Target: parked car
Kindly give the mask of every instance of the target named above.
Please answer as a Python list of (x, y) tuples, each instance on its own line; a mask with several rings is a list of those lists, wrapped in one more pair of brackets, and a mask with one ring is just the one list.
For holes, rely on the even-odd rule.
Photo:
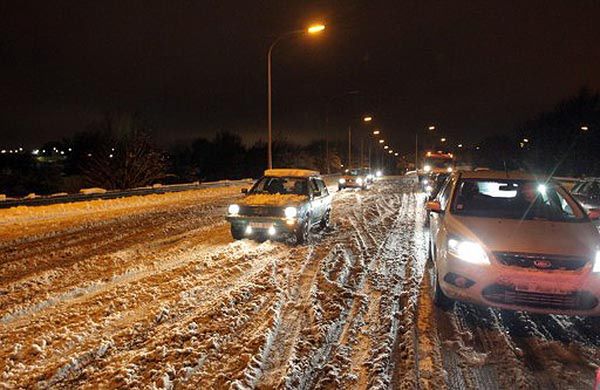
[(439, 173), (437, 174), (432, 174), (428, 176), (421, 181), (421, 185), (423, 190), (427, 195), (430, 200), (434, 199), (437, 195), (443, 186), (450, 175), (449, 173)]
[(600, 234), (591, 221), (600, 218), (599, 212), (587, 213), (568, 191), (555, 182), (538, 182), (534, 176), (519, 172), (481, 171), (454, 173), (435, 199), (427, 204), (430, 215), (430, 256), (433, 266), (433, 288), (434, 302), (441, 307), (449, 307), (457, 300), (507, 309), (547, 313), (600, 316)]
[(338, 181), (338, 190), (342, 190), (346, 188), (358, 188), (365, 189), (373, 183), (375, 176), (371, 174), (368, 169), (347, 169), (342, 176)]
[(247, 237), (255, 237), (260, 238), (269, 237), (273, 238), (292, 235), (299, 244), (307, 241), (312, 229), (317, 225), (323, 228), (328, 227), (330, 223), (332, 203), (332, 198), (319, 172), (300, 169), (272, 169), (265, 171), (264, 176), (255, 183), (250, 190), (241, 189), (246, 195), (240, 202), (229, 206), (226, 218), (230, 223), (232, 237), (237, 240)]

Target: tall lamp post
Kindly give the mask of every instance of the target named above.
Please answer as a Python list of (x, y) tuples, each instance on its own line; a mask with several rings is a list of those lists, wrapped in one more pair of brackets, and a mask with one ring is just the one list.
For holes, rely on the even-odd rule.
[[(418, 140), (419, 132), (418, 130), (415, 134), (415, 170), (417, 173), (418, 175), (418, 162), (419, 144)], [(428, 129), (429, 131), (433, 131), (436, 129), (435, 126), (429, 126)]]
[(267, 55), (267, 72), (268, 94), (268, 169), (273, 169), (272, 158), (272, 52), (276, 45), (283, 39), (302, 34), (309, 34), (313, 35), (321, 32), (325, 29), (325, 25), (321, 24), (313, 24), (305, 30), (293, 30), (278, 36), (269, 47)]
[(327, 174), (330, 174), (329, 156), (329, 115), (330, 111), (329, 111), (331, 103), (336, 99), (351, 95), (357, 95), (361, 92), (358, 90), (352, 90), (354, 91), (349, 91), (345, 93), (333, 96), (328, 99), (326, 106), (326, 116), (325, 120), (326, 124), (326, 129), (325, 139), (326, 143), (325, 148), (325, 159)]

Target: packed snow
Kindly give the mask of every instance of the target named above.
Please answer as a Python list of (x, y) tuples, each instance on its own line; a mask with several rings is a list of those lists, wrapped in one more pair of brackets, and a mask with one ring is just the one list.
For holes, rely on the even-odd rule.
[(414, 178), (386, 178), (367, 191), (336, 192), (333, 203), (333, 228), (315, 232), (306, 246), (292, 246), (283, 242), (233, 241), (223, 217), (229, 204), (242, 201), (239, 185), (119, 199), (0, 210), (0, 388), (259, 388), (421, 388), (425, 389), (534, 388), (592, 388), (600, 359), (600, 322), (596, 319), (514, 313), (462, 304), (445, 313), (432, 305), (423, 195), (416, 192)]

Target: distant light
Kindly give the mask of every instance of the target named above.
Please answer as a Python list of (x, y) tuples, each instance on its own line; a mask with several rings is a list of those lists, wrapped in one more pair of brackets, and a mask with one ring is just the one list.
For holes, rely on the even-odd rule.
[(114, 157), (112, 153), (111, 155), (110, 153), (109, 158), (113, 158)]
[(6, 152), (5, 148), (4, 150), (3, 148), (0, 152), (1, 154), (5, 154)]
[(72, 148), (68, 148), (68, 151), (71, 152), (72, 152)]
[(268, 234), (271, 236), (275, 235), (276, 234), (276, 230), (274, 226), (270, 226), (268, 230)]
[(430, 151), (427, 152), (427, 157), (430, 157), (432, 154), (432, 152)]
[(587, 126), (581, 126), (581, 130), (584, 131), (588, 131), (589, 129), (589, 127)]
[(434, 131), (432, 130), (435, 130), (435, 126), (430, 126), (429, 125), (428, 130)]
[(458, 144), (458, 148), (462, 148), (463, 146), (463, 144)]
[(380, 130), (374, 130), (373, 133), (375, 135), (379, 135), (380, 134)]
[(92, 157), (92, 154), (90, 153), (87, 154), (88, 157)]
[(313, 25), (309, 26), (307, 30), (309, 34), (315, 34), (323, 31), (324, 29), (325, 31), (325, 25), (323, 24), (315, 24)]
[(523, 141), (524, 143), (528, 143), (529, 141), (529, 139), (528, 138), (524, 138)]
[(391, 154), (394, 152), (391, 150), (389, 150), (388, 153)]
[(380, 139), (379, 142), (381, 144), (383, 144), (385, 141), (382, 139)]
[(446, 142), (447, 139), (446, 138), (442, 138), (439, 140), (443, 143)]
[(60, 154), (63, 155), (65, 154), (64, 151), (60, 151)]
[(23, 150), (22, 146), (21, 148), (20, 146), (19, 151), (22, 152)]
[(252, 234), (253, 229), (252, 228), (250, 225), (248, 225), (245, 230), (246, 235), (248, 235)]
[(396, 156), (397, 156), (400, 154), (397, 152), (393, 154)]
[(365, 116), (363, 119), (364, 122), (370, 122), (374, 119), (370, 116)]
[(38, 155), (39, 153), (39, 149), (34, 149), (32, 152), (33, 155)]
[(480, 147), (478, 146), (476, 146), (476, 150), (480, 150)]
[(112, 150), (114, 153), (115, 149), (116, 148), (111, 148), (111, 152)]
[(386, 145), (385, 144), (384, 149), (389, 149), (389, 147), (390, 146)]

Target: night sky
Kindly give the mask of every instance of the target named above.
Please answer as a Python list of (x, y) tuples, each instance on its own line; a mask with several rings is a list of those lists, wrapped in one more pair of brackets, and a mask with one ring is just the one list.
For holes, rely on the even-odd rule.
[[(0, 1), (0, 145), (9, 147), (21, 144), (30, 147), (80, 131), (107, 110), (135, 111), (149, 122), (162, 145), (215, 134), (219, 130), (236, 131), (249, 143), (266, 133), (266, 51), (277, 34), (306, 26), (315, 19), (328, 24), (324, 35), (304, 36), (284, 41), (274, 51), (274, 131), (280, 137), (306, 142), (323, 134), (327, 110), (334, 136), (342, 137), (345, 126), (370, 112), (396, 149), (411, 151), (415, 131), (433, 124), (452, 142), (470, 144), (491, 133), (510, 133), (524, 121), (578, 91), (584, 85), (600, 90), (600, 2), (596, 1), (325, 1), (149, 1)], [(361, 93), (331, 100), (333, 96), (356, 90)]]

